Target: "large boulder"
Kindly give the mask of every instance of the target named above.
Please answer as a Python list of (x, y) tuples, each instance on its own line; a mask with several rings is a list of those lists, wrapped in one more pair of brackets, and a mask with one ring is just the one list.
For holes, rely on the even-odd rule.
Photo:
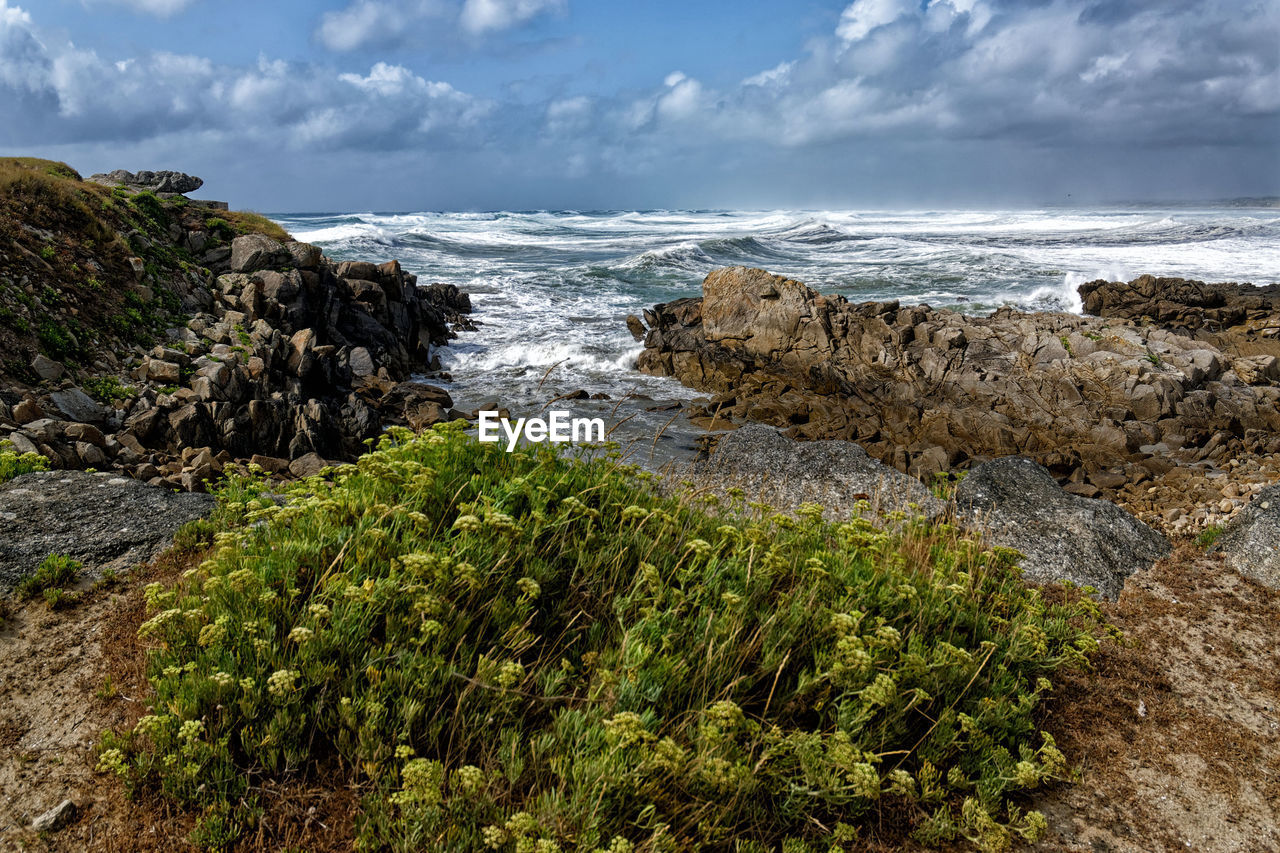
[(293, 264), (293, 256), (282, 244), (262, 234), (250, 234), (237, 237), (232, 241), (231, 270), (235, 273), (249, 273), (261, 270), (275, 269)]
[(171, 543), (174, 533), (185, 523), (209, 515), (216, 501), (208, 495), (177, 493), (118, 476), (70, 471), (28, 473), (0, 486), (0, 591), (6, 591), (33, 572), (46, 557), (54, 553), (70, 556), (84, 563), (91, 573), (109, 567), (125, 568), (149, 560)]
[(871, 458), (859, 445), (848, 441), (833, 440), (800, 442), (787, 438), (771, 427), (753, 423), (721, 437), (712, 455), (694, 465), (694, 479), (721, 491), (740, 487), (749, 501), (759, 500), (790, 512), (807, 502), (822, 504), (831, 520), (851, 517), (859, 500), (867, 500), (876, 511), (902, 511), (936, 517), (946, 508), (921, 482)]
[(1273, 588), (1280, 588), (1280, 483), (1264, 489), (1228, 523), (1211, 550), (1224, 554), (1225, 562), (1236, 572)]
[(1064, 581), (1095, 587), (1105, 598), (1117, 598), (1127, 577), (1170, 553), (1172, 547), (1165, 537), (1111, 502), (1077, 496), (1062, 489), (1047, 470), (1028, 458), (1011, 456), (984, 463), (972, 469), (956, 489), (955, 500), (959, 521), (986, 534), (989, 543), (1020, 551), (1025, 557), (1020, 563), (1025, 578), (1038, 583)]

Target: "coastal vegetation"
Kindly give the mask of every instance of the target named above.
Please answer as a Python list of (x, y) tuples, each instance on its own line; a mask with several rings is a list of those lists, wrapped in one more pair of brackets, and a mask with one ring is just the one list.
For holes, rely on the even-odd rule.
[(200, 812), (190, 840), (211, 850), (231, 845), (259, 820), (264, 779), (337, 777), (363, 794), (355, 829), (359, 849), (536, 851), (579, 850), (843, 850), (911, 834), (928, 845), (962, 837), (989, 851), (1040, 835), (1046, 820), (1023, 806), (1025, 793), (1071, 773), (1037, 711), (1056, 674), (1083, 668), (1107, 629), (1092, 598), (1076, 591), (1048, 594), (1022, 584), (1013, 551), (990, 549), (950, 525), (895, 515), (828, 523), (812, 504), (792, 517), (732, 496), (727, 507), (704, 495), (661, 496), (637, 470), (608, 455), (572, 460), (545, 448), (502, 452), (449, 423), (415, 434), (395, 428), (355, 464), (330, 469), (282, 490), (255, 472), (226, 481), (213, 518), (182, 533), (179, 545), (204, 557), (174, 585), (153, 584), (146, 592), (151, 713), (100, 744), (98, 769), (120, 776), (135, 793), (158, 791)]
[[(184, 321), (200, 290), (208, 290), (208, 254), (242, 234), (263, 233), (276, 239), (289, 239), (282, 227), (254, 213), (218, 210), (213, 226), (202, 225), (208, 211), (180, 196), (160, 196), (148, 191), (137, 192), (84, 180), (68, 164), (35, 158), (0, 157), (0, 238), (11, 244), (0, 264), (0, 375), (31, 381), (31, 357), (38, 354), (73, 367), (88, 367), (105, 352), (119, 352), (123, 347), (154, 344), (166, 328)], [(198, 245), (174, 237), (186, 233), (187, 223), (207, 229)]]
[(20, 453), (15, 450), (12, 443), (6, 440), (0, 442), (0, 485), (20, 475), (37, 471), (48, 470), (48, 460), (36, 453)]

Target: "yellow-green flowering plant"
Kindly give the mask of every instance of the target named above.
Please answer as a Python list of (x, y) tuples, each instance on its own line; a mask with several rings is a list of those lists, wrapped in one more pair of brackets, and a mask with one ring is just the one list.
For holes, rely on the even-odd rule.
[(291, 487), (282, 498), (256, 477), (231, 478), (224, 488), (209, 557), (174, 585), (147, 591), (153, 712), (128, 733), (106, 738), (98, 766), (136, 786), (152, 786), (213, 816), (192, 840), (227, 839), (253, 825), (261, 781), (340, 764), (366, 793), (356, 829), (361, 849), (483, 851), (847, 850), (878, 833), (877, 812), (889, 805), (926, 844), (965, 837), (988, 851), (1043, 832), (1044, 817), (1017, 809), (1014, 798), (1069, 772), (1051, 736), (1037, 727), (1036, 708), (1056, 671), (1085, 665), (1102, 627), (1095, 604), (1073, 592), (1055, 604), (1020, 582), (1016, 553), (990, 550), (946, 525), (902, 518), (883, 525), (868, 513), (832, 525), (811, 505), (794, 518), (756, 504), (721, 515), (683, 498), (662, 496), (616, 458), (572, 459), (542, 447), (503, 453), (446, 424), (418, 436), (394, 430), (360, 461)]

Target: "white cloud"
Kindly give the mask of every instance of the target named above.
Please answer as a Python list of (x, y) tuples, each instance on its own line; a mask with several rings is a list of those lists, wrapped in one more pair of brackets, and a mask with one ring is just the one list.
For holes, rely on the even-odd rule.
[(442, 0), (355, 0), (340, 10), (325, 12), (316, 31), (317, 39), (331, 50), (343, 52), (399, 40), (414, 27), (426, 22), (446, 20), (455, 10)]
[(474, 34), (511, 29), (544, 14), (564, 12), (566, 5), (565, 0), (465, 0), (460, 17), (460, 22), (463, 29)]
[(563, 13), (567, 7), (567, 0), (351, 0), (346, 7), (322, 14), (315, 36), (324, 46), (337, 52), (347, 52), (363, 48), (393, 45), (435, 29), (446, 35), (464, 34), (470, 37), (480, 37), (516, 28), (544, 15)]
[(376, 62), (366, 74), (338, 73), (325, 68), (262, 58), (253, 67), (220, 66), (207, 58), (170, 53), (148, 54), (120, 61), (106, 61), (94, 51), (80, 49), (69, 43), (47, 47), (36, 38), (29, 15), (0, 1), (0, 108), (5, 107), (4, 91), (40, 95), (42, 103), (21, 105), (24, 122), (0, 121), (0, 141), (38, 141), (46, 143), (145, 139), (175, 134), (213, 132), (246, 139), (258, 139), (275, 148), (321, 146), (375, 149), (399, 148), (466, 137), (490, 112), (493, 106), (444, 82), (430, 81), (401, 66)]
[(127, 7), (137, 12), (162, 17), (168, 17), (194, 4), (198, 0), (92, 0), (92, 2), (113, 4)]
[(580, 133), (589, 126), (593, 108), (593, 101), (585, 95), (551, 101), (547, 106), (544, 121), (546, 131), (550, 134), (571, 136)]
[(892, 23), (904, 16), (919, 13), (919, 4), (913, 0), (856, 0), (843, 10), (836, 32), (841, 39), (850, 42), (859, 41), (879, 27)]
[(6, 0), (0, 0), (0, 84), (21, 92), (30, 93), (40, 93), (48, 88), (51, 65), (45, 48), (33, 31), (30, 15), (21, 8), (8, 6)]

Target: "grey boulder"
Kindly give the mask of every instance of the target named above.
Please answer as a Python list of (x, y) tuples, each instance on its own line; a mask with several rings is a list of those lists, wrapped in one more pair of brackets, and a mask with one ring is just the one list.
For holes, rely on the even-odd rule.
[(742, 488), (748, 501), (759, 500), (783, 510), (793, 511), (805, 502), (822, 504), (829, 519), (837, 520), (851, 517), (859, 500), (867, 500), (875, 511), (902, 511), (936, 518), (946, 507), (919, 481), (873, 459), (855, 442), (839, 440), (797, 442), (780, 434), (774, 427), (751, 423), (722, 437), (710, 457), (695, 464), (694, 479), (718, 489)]
[(1172, 552), (1167, 538), (1113, 503), (1071, 494), (1062, 489), (1047, 470), (1028, 458), (1011, 456), (984, 463), (971, 470), (955, 491), (957, 519), (968, 527), (982, 531), (991, 544), (1017, 550), (1026, 557), (1020, 563), (1025, 579), (1038, 583), (1065, 581), (1095, 587), (1105, 598), (1116, 599), (1130, 575)]
[(68, 421), (79, 423), (102, 423), (106, 417), (106, 411), (100, 404), (79, 388), (72, 388), (51, 393), (50, 397), (56, 407)]
[(124, 568), (150, 560), (171, 543), (173, 535), (184, 523), (209, 515), (216, 503), (210, 495), (177, 493), (119, 476), (70, 471), (28, 473), (0, 486), (0, 591), (8, 590), (33, 572), (49, 554), (64, 554), (82, 562), (91, 575), (105, 568)]
[(234, 238), (232, 243), (231, 268), (234, 273), (249, 273), (262, 270), (279, 268), (293, 263), (293, 257), (282, 244), (261, 234), (250, 234)]
[(1265, 488), (1245, 507), (1233, 517), (1210, 551), (1223, 554), (1226, 562), (1234, 571), (1272, 588), (1280, 588), (1280, 484)]

